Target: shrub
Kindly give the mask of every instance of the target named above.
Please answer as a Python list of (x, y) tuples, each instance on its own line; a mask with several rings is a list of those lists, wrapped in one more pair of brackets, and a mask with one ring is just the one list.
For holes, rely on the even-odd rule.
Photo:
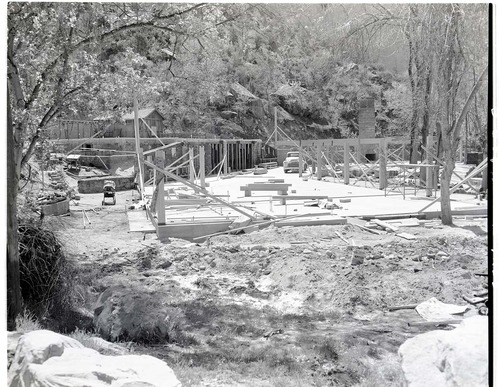
[(16, 318), (16, 332), (27, 333), (33, 331), (42, 329), (42, 327), (33, 313), (28, 310), (24, 309), (23, 313), (18, 315)]
[(54, 233), (36, 222), (25, 220), (18, 226), (20, 258), (20, 285), (25, 308), (42, 322), (52, 322), (58, 330), (67, 331), (74, 323), (72, 279), (76, 277), (74, 268), (65, 257), (61, 244)]

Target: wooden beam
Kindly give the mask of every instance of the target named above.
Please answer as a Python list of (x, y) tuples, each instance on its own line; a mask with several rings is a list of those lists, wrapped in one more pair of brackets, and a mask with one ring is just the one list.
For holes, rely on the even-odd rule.
[(383, 138), (384, 141), (380, 142), (379, 147), (379, 163), (380, 167), (379, 172), (379, 188), (380, 190), (384, 190), (387, 186), (387, 147), (386, 142)]
[(165, 149), (178, 145), (183, 144), (180, 142), (175, 142), (173, 143), (164, 145), (160, 147), (156, 148), (146, 151), (143, 152), (144, 155), (151, 154), (149, 153), (154, 153), (157, 151)]
[(194, 151), (192, 147), (189, 147), (189, 152), (188, 150), (189, 156), (189, 181), (192, 183), (194, 183), (195, 177), (194, 158)]
[[(269, 225), (276, 222), (281, 221), (288, 220), (301, 217), (309, 216), (313, 216), (315, 214), (303, 214), (299, 215), (295, 215), (287, 217), (281, 218), (276, 218), (269, 221), (267, 221), (255, 224), (255, 226), (262, 226)], [(224, 234), (242, 230), (249, 227), (249, 225), (245, 226), (220, 232), (203, 236), (201, 237), (193, 238), (193, 240), (198, 240), (210, 237)]]
[(163, 142), (152, 129), (143, 118), (140, 118), (142, 122), (143, 122), (146, 127), (153, 135), (162, 145), (162, 146), (166, 146), (165, 145)]
[(317, 180), (321, 180), (322, 178), (322, 153), (323, 145), (322, 143), (318, 143), (316, 146), (317, 156), (317, 175), (316, 173)]
[(227, 140), (223, 140), (223, 174), (226, 175), (228, 174), (228, 147)]
[(106, 130), (104, 129), (103, 129), (99, 131), (92, 136), (87, 139), (84, 140), (86, 141), (81, 142), (76, 146), (66, 153), (66, 157), (67, 156), (73, 152), (75, 150), (80, 147), (84, 144), (89, 140), (92, 139), (101, 134)]
[(199, 171), (200, 185), (203, 189), (206, 187), (205, 176), (205, 149), (204, 145), (200, 145), (199, 148)]
[[(486, 168), (488, 160), (486, 157), (465, 179), (464, 179), (459, 182), (454, 186), (451, 188), (449, 194), (451, 194), (454, 192), (462, 185)], [(441, 200), (441, 197), (438, 197), (420, 210), (419, 209), (418, 213), (424, 212), (423, 211), (431, 206)]]
[(344, 184), (348, 185), (349, 183), (350, 172), (349, 165), (350, 160), (349, 151), (349, 145), (350, 144), (346, 143), (344, 145), (344, 174), (343, 172), (344, 178)]
[(140, 200), (143, 200), (144, 188), (144, 179), (141, 159), (140, 136), (139, 128), (138, 107), (138, 102), (136, 96), (134, 98), (134, 121), (135, 143), (135, 150), (137, 153), (137, 157), (139, 173), (138, 174), (140, 194)]
[[(163, 176), (157, 184), (157, 199), (155, 208), (157, 216), (157, 221), (158, 225), (164, 225), (166, 221), (165, 214), (165, 201), (164, 182), (165, 178), (164, 180)], [(155, 153), (155, 164), (159, 169), (164, 169), (165, 165), (165, 150), (160, 150)], [(154, 169), (155, 173), (157, 171)]]
[(216, 196), (209, 193), (203, 188), (180, 177), (168, 171), (159, 168), (155, 165), (146, 161), (145, 163), (149, 166), (155, 169), (159, 172), (174, 180), (175, 180), (193, 189), (202, 193), (206, 196), (218, 202), (223, 204), (237, 212), (238, 212), (254, 220), (255, 217), (246, 213), (246, 212), (241, 210), (235, 206), (221, 199)]

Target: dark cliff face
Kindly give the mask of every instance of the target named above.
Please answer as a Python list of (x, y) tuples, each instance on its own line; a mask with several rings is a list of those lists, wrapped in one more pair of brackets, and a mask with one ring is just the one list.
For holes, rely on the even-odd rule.
[(376, 135), (398, 135), (399, 133), (387, 133), (388, 128), (394, 127), (402, 133), (405, 129), (404, 123), (409, 117), (406, 112), (393, 105), (402, 92), (398, 91), (397, 98), (391, 97), (400, 84), (391, 73), (375, 67), (350, 63), (332, 68), (330, 78), (319, 88), (315, 85), (303, 85), (297, 82), (279, 85), (264, 91), (255, 86), (256, 81), (246, 86), (236, 82), (228, 85), (225, 96), (214, 103), (185, 115), (179, 125), (180, 131), (190, 135), (230, 138), (257, 138), (265, 141), (274, 132), (275, 122), (288, 136), (297, 139), (340, 138), (354, 136), (358, 134), (359, 100), (366, 98), (373, 98), (376, 114)]
[(376, 122), (376, 134), (383, 134), (393, 120), (406, 120), (401, 111), (396, 111), (385, 96), (386, 92), (396, 87), (396, 81), (391, 73), (371, 67), (349, 64), (333, 69), (331, 78), (321, 89), (307, 88), (297, 83), (283, 84), (264, 97), (259, 97), (259, 89), (251, 90), (238, 83), (232, 84), (226, 98), (210, 114), (214, 123), (215, 134), (237, 137), (266, 139), (272, 134), (275, 124), (275, 115), (277, 115), (277, 125), (290, 136), (297, 139), (316, 138), (334, 138), (347, 137), (358, 133), (359, 100), (367, 97), (374, 98), (376, 113), (381, 119)]

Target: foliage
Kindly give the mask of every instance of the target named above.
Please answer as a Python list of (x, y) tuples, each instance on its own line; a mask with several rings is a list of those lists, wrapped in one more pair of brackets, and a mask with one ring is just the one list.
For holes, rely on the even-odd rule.
[(74, 269), (65, 256), (61, 244), (53, 232), (45, 228), (34, 219), (23, 219), (19, 225), (19, 233), (21, 285), (21, 290), (25, 307), (29, 311), (41, 321), (48, 318), (62, 320), (69, 315), (73, 306), (72, 292), (73, 286)]

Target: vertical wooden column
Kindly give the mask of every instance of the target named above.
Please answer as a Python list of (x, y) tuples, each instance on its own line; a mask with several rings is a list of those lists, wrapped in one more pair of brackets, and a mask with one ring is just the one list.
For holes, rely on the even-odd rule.
[(189, 180), (191, 183), (194, 182), (195, 177), (194, 160), (193, 161), (194, 155), (194, 150), (190, 145), (189, 150), (189, 161), (190, 159), (189, 166)]
[(145, 169), (143, 152), (143, 148), (139, 148), (138, 152), (139, 164), (139, 169), (141, 172), (139, 184), (140, 190), (140, 198), (141, 200), (145, 197), (143, 197), (144, 193), (144, 189)]
[(380, 140), (379, 145), (379, 189), (382, 190), (386, 189), (387, 185), (387, 146), (386, 139), (384, 138)]
[(301, 144), (301, 140), (300, 139), (299, 154), (299, 177), (302, 177), (303, 171), (303, 153)]
[(278, 133), (277, 124), (277, 107), (274, 107), (274, 146), (277, 150)]
[(223, 168), (223, 174), (226, 175), (228, 174), (228, 148), (227, 141), (225, 140), (223, 140), (223, 148), (222, 159), (224, 159)]
[(236, 143), (236, 160), (237, 164), (236, 168), (237, 170), (241, 170), (242, 169), (241, 164), (241, 153), (240, 148), (241, 150), (241, 145), (240, 143)]
[[(158, 225), (164, 225), (166, 220), (165, 217), (165, 202), (164, 183), (166, 176), (158, 175), (159, 182), (154, 181), (157, 186), (156, 213), (157, 215)], [(155, 157), (154, 164), (162, 170), (165, 168), (165, 150), (155, 151)], [(156, 169), (154, 169), (154, 174), (156, 178)]]
[(200, 144), (199, 149), (199, 167), (200, 185), (202, 188), (206, 188), (205, 177), (205, 146)]
[(316, 177), (317, 175), (317, 180), (321, 180), (322, 178), (322, 152), (323, 146), (322, 142), (319, 142), (316, 147), (317, 153), (317, 172)]
[(344, 173), (343, 171), (344, 177), (344, 184), (348, 185), (349, 183), (350, 172), (349, 169), (349, 162), (350, 158), (349, 154), (350, 146), (348, 141), (346, 141), (344, 145)]
[(144, 169), (143, 160), (142, 150), (140, 147), (140, 137), (138, 113), (138, 102), (136, 96), (134, 99), (134, 124), (135, 146), (135, 150), (137, 154), (139, 171), (138, 177), (139, 181), (140, 199), (141, 201), (143, 198), (144, 191), (143, 178), (144, 178), (143, 173)]
[[(427, 198), (432, 196), (432, 192), (434, 185), (434, 176), (436, 173), (435, 171), (438, 169), (431, 167), (426, 167), (426, 194)], [(432, 135), (428, 135), (426, 141), (426, 149), (430, 152), (433, 147), (433, 137)], [(433, 159), (431, 155), (427, 152), (426, 153), (427, 157), (426, 158), (426, 163), (429, 164), (433, 165)]]
[[(153, 170), (149, 172), (149, 174), (145, 180), (147, 181), (153, 177), (153, 187), (155, 184), (156, 171), (154, 168)], [(153, 157), (152, 155), (148, 155), (146, 158), (147, 161), (153, 163)], [(152, 175), (151, 177), (151, 173), (152, 171)]]

